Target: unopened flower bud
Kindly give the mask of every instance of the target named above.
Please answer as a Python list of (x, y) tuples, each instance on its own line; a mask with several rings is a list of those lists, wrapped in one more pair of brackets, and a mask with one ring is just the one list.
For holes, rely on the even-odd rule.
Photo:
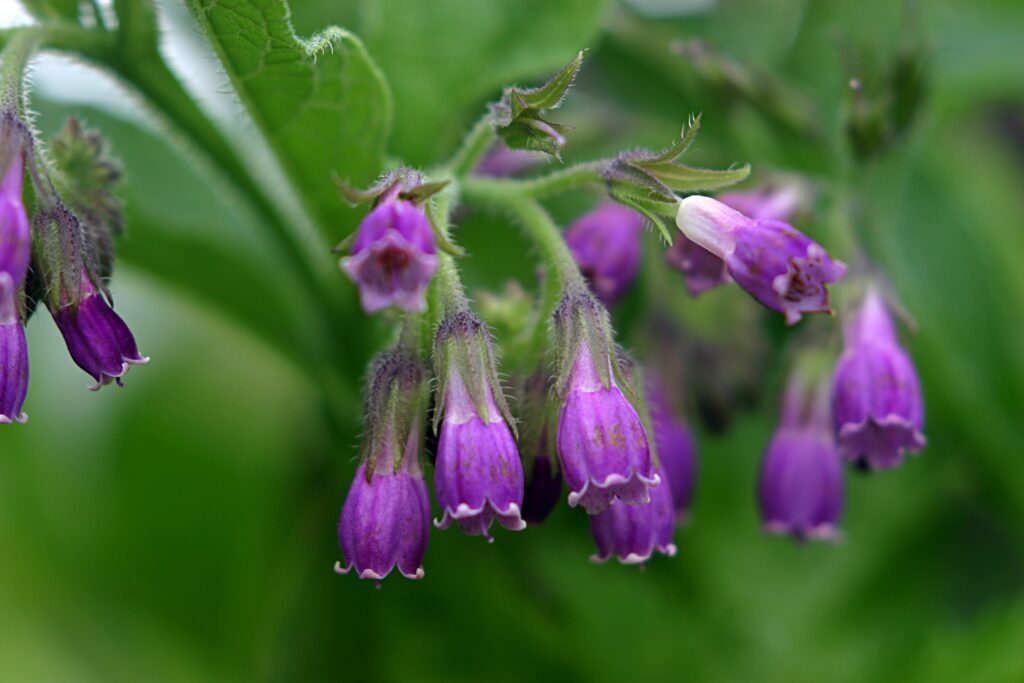
[(393, 305), (409, 311), (423, 311), (426, 307), (426, 289), (437, 267), (437, 257), (434, 234), (424, 212), (413, 202), (395, 198), (393, 193), (384, 196), (375, 208), (364, 218), (357, 231), (350, 255), (341, 259), (340, 266), (358, 286), (363, 309), (371, 313)]
[(609, 308), (617, 301), (635, 278), (640, 265), (644, 217), (637, 212), (614, 202), (608, 202), (585, 214), (575, 221), (566, 232), (565, 239), (576, 261), (594, 293)]
[(468, 535), (483, 535), (490, 541), (489, 529), (495, 517), (508, 530), (522, 530), (526, 525), (521, 516), (524, 488), (522, 464), (509, 425), (510, 419), (496, 371), (490, 336), (482, 321), (466, 311), (446, 318), (438, 328), (435, 348), (436, 374), (440, 381), (435, 421), (441, 419), (435, 471), (435, 492), (444, 514), (434, 523), (440, 528), (446, 528), (455, 520)]
[(845, 327), (845, 349), (836, 367), (833, 382), (833, 415), (840, 452), (846, 459), (864, 464), (871, 469), (886, 469), (899, 465), (906, 451), (917, 452), (924, 446), (923, 424), (924, 414), (920, 382), (909, 355), (900, 347), (894, 326), (882, 296), (877, 289), (871, 287)]
[(840, 535), (837, 526), (843, 503), (842, 467), (831, 430), (827, 384), (819, 381), (818, 386), (795, 374), (787, 388), (781, 421), (764, 456), (759, 477), (759, 499), (764, 529), (771, 533), (788, 534), (799, 540), (810, 539), (835, 539)]
[(838, 281), (845, 273), (846, 265), (830, 257), (821, 246), (785, 222), (749, 218), (719, 201), (705, 196), (693, 195), (680, 201), (676, 219), (677, 225), (686, 237), (724, 261), (731, 277), (758, 301), (769, 308), (784, 313), (788, 324), (796, 324), (805, 313), (830, 313), (827, 284)]
[(648, 487), (657, 485), (660, 480), (654, 469), (646, 431), (637, 411), (618, 384), (618, 362), (614, 356), (606, 311), (591, 295), (584, 293), (568, 294), (554, 314), (559, 366), (556, 390), (563, 403), (560, 411), (557, 436), (557, 451), (565, 478), (570, 488), (569, 506), (582, 505), (589, 515), (601, 513), (617, 498), (628, 504), (641, 504), (649, 501)]
[(53, 317), (65, 340), (69, 353), (76, 364), (96, 380), (93, 391), (115, 380), (119, 383), (132, 364), (146, 364), (150, 360), (139, 353), (134, 337), (124, 321), (115, 313), (101, 293), (95, 289), (87, 273), (81, 275), (80, 301), (77, 306), (65, 305), (53, 312)]
[(651, 488), (650, 499), (646, 504), (630, 505), (620, 500), (613, 501), (607, 509), (590, 517), (590, 527), (598, 550), (590, 559), (596, 562), (604, 562), (614, 555), (622, 564), (636, 564), (646, 562), (655, 551), (673, 557), (678, 550), (673, 542), (674, 526), (674, 515), (672, 495), (668, 486), (662, 484)]

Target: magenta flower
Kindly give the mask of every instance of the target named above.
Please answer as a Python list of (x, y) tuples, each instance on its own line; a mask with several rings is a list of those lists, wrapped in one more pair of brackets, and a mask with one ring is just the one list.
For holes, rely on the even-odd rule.
[(650, 491), (650, 500), (646, 504), (630, 505), (620, 501), (613, 501), (607, 509), (590, 517), (591, 530), (598, 550), (590, 559), (596, 562), (604, 562), (614, 555), (623, 564), (636, 564), (646, 562), (655, 551), (673, 557), (678, 550), (673, 542), (674, 526), (674, 513), (672, 495), (667, 485), (654, 486)]
[(845, 349), (836, 367), (833, 382), (833, 416), (840, 452), (846, 459), (866, 464), (870, 469), (886, 469), (899, 465), (906, 451), (917, 452), (926, 444), (923, 429), (924, 411), (920, 384), (915, 368), (908, 354), (900, 347), (893, 322), (877, 289), (871, 288), (845, 327)]
[(81, 299), (77, 306), (65, 305), (53, 313), (53, 317), (65, 340), (69, 353), (76, 364), (95, 379), (97, 383), (90, 389), (97, 390), (114, 380), (119, 384), (132, 365), (149, 363), (149, 359), (139, 353), (134, 337), (125, 323), (111, 308), (102, 294), (96, 290), (87, 274), (83, 272), (81, 279)]
[(576, 261), (594, 293), (609, 308), (617, 301), (635, 278), (640, 265), (644, 217), (633, 210), (615, 203), (609, 202), (578, 218), (565, 233), (565, 239)]
[(15, 422), (23, 423), (28, 419), (22, 408), (27, 395), (29, 371), (27, 347), (24, 329), (19, 319), (12, 322), (0, 323), (0, 397), (0, 425)]
[(828, 313), (830, 309), (826, 284), (838, 281), (846, 272), (845, 264), (830, 258), (823, 248), (788, 224), (780, 221), (751, 219), (720, 202), (708, 197), (693, 195), (680, 201), (676, 221), (685, 236), (724, 261), (730, 276), (762, 304), (785, 315), (788, 324), (796, 324), (805, 313)]
[(685, 521), (688, 515), (696, 484), (697, 474), (696, 450), (693, 437), (687, 425), (675, 415), (658, 382), (652, 374), (647, 374), (645, 383), (646, 394), (651, 420), (652, 429), (660, 466), (660, 472), (671, 493), (677, 522), (681, 523)]
[[(789, 221), (792, 215), (806, 200), (806, 189), (795, 181), (774, 186), (767, 186), (753, 191), (728, 193), (715, 197), (718, 201), (755, 220)], [(707, 290), (731, 281), (724, 260), (685, 237), (680, 235), (666, 253), (666, 261), (684, 274), (686, 287), (691, 296), (697, 296)]]
[(430, 224), (422, 210), (411, 202), (386, 196), (363, 220), (358, 228), (350, 255), (341, 259), (340, 266), (359, 287), (362, 306), (368, 314), (392, 306), (412, 311), (426, 310), (425, 291), (437, 267), (435, 239)]
[(8, 289), (13, 293), (22, 285), (27, 272), (31, 249), (31, 235), (29, 221), (23, 199), (23, 182), (25, 167), (23, 155), (18, 151), (11, 160), (0, 181), (0, 273), (6, 273), (9, 277), (0, 284), (0, 299), (6, 294)]
[(25, 333), (19, 310), (19, 292), (27, 272), (31, 247), (31, 233), (22, 195), (25, 157), (18, 150), (11, 159), (0, 180), (0, 373), (0, 423), (25, 422), (28, 416), (22, 410), (27, 393), (29, 374), (29, 362)]
[(581, 342), (570, 381), (568, 394), (560, 414), (557, 438), (557, 449), (566, 481), (570, 487), (569, 504), (574, 507), (580, 505), (591, 515), (605, 511), (617, 497), (628, 504), (642, 504), (649, 500), (648, 487), (657, 485), (660, 480), (653, 467), (647, 435), (638, 413), (617, 385), (613, 376), (606, 385), (595, 368), (595, 361), (585, 342)]
[(765, 530), (771, 533), (788, 534), (799, 540), (810, 539), (832, 540), (839, 537), (837, 526), (843, 503), (842, 468), (831, 430), (827, 389), (809, 388), (798, 378), (792, 378), (786, 392), (781, 422), (765, 454), (761, 467), (758, 490), (761, 513)]
[(382, 580), (397, 566), (402, 575), (411, 579), (421, 579), (424, 575), (422, 564), (428, 543), (430, 527), (430, 507), (427, 487), (417, 461), (418, 434), (410, 435), (410, 445), (398, 466), (391, 458), (379, 459), (371, 474), (367, 474), (367, 461), (360, 464), (341, 512), (338, 527), (339, 542), (345, 558), (345, 564), (337, 563), (334, 570), (343, 575), (355, 568), (359, 578)]
[(522, 530), (526, 525), (521, 516), (524, 491), (523, 467), (507, 419), (500, 387), (493, 364), (490, 340), (483, 323), (468, 312), (443, 321), (439, 329), (435, 358), (443, 372), (438, 410), (443, 414), (435, 464), (435, 492), (444, 515), (434, 523), (440, 528), (445, 529), (455, 520), (468, 535), (482, 535), (490, 541), (489, 529), (494, 518), (508, 530)]

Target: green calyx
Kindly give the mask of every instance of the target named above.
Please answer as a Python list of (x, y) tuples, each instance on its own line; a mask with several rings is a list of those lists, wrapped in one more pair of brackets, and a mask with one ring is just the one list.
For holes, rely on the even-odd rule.
[(495, 406), (501, 416), (515, 433), (515, 422), (512, 418), (498, 377), (494, 346), (486, 325), (470, 311), (466, 310), (445, 317), (438, 326), (433, 354), (437, 381), (433, 428), (436, 433), (444, 416), (447, 405), (449, 388), (454, 377), (461, 382), (477, 414), (486, 422), (491, 421), (491, 409)]
[(528, 89), (514, 87), (506, 89), (501, 100), (491, 105), (491, 121), (499, 137), (511, 148), (544, 152), (556, 158), (560, 158), (560, 151), (565, 141), (566, 127), (543, 118), (544, 111), (558, 108), (572, 86), (581, 67), (584, 53), (580, 51), (566, 66), (546, 83), (540, 87)]

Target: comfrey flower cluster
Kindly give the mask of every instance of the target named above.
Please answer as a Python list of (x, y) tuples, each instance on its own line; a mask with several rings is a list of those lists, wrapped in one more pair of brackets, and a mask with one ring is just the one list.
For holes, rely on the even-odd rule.
[[(580, 65), (580, 56), (547, 83), (536, 89), (508, 88), (449, 163), (426, 174), (399, 167), (365, 192), (341, 186), (347, 200), (371, 205), (356, 232), (340, 245), (342, 270), (355, 282), (367, 313), (398, 309), (404, 319), (399, 343), (373, 363), (367, 396), (362, 455), (339, 522), (339, 540), (345, 559), (337, 568), (379, 581), (397, 566), (405, 577), (421, 578), (431, 517), (424, 472), (432, 464), (437, 529), (453, 527), (491, 541), (498, 526), (514, 532), (542, 523), (562, 501), (587, 517), (596, 548), (593, 561), (645, 562), (655, 554), (675, 555), (677, 527), (689, 521), (697, 479), (696, 441), (677, 409), (687, 403), (688, 387), (673, 372), (663, 344), (633, 337), (634, 346), (658, 350), (641, 365), (616, 343), (611, 314), (632, 286), (644, 287), (644, 316), (671, 321), (669, 278), (638, 278), (641, 269), (671, 266), (685, 275), (675, 292), (697, 295), (715, 287), (737, 285), (792, 326), (811, 313), (832, 314), (829, 287), (843, 280), (848, 268), (789, 222), (809, 212), (809, 184), (790, 176), (749, 192), (703, 195), (745, 179), (750, 169), (709, 170), (686, 166), (678, 161), (695, 139), (700, 118), (693, 118), (678, 140), (661, 152), (638, 151), (520, 179), (539, 153), (559, 160), (566, 129), (546, 117), (564, 98)], [(843, 312), (846, 347), (834, 368), (825, 322), (803, 335), (816, 343), (800, 357), (786, 390), (779, 426), (764, 456), (757, 496), (766, 530), (803, 540), (838, 538), (845, 460), (870, 469), (890, 467), (923, 444), (921, 390), (908, 356), (900, 347), (880, 288), (868, 283), (859, 304)], [(481, 298), (485, 320), (472, 311), (457, 267), (463, 252), (451, 242), (451, 220), (475, 208), (496, 210), (521, 226), (542, 259), (536, 301), (519, 285)], [(561, 231), (539, 199), (573, 187), (603, 185), (606, 198)], [(643, 260), (647, 225), (672, 244), (660, 259)], [(518, 409), (513, 416), (499, 372), (499, 339)], [(433, 454), (424, 444), (424, 424), (437, 436)], [(868, 282), (861, 272), (848, 287)]]
[[(23, 422), (28, 419), (23, 407), (28, 392), (29, 364), (25, 324), (39, 303), (46, 305), (64, 338), (72, 360), (94, 379), (93, 390), (114, 381), (120, 384), (131, 365), (148, 361), (140, 354), (131, 331), (112, 309), (106, 283), (113, 262), (112, 237), (121, 227), (120, 207), (111, 190), (119, 172), (105, 154), (102, 141), (94, 132), (83, 130), (73, 118), (53, 141), (49, 159), (45, 164), (38, 152), (38, 144), (20, 112), (17, 98), (4, 97), (0, 109), (0, 370), (0, 423)], [(31, 182), (32, 194), (26, 193), (25, 178)]]

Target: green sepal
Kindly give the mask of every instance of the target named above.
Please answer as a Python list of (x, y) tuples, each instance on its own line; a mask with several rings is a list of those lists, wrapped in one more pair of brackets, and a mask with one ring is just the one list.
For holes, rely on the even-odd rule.
[(568, 128), (544, 119), (542, 113), (559, 107), (572, 86), (581, 67), (584, 53), (580, 51), (563, 69), (542, 86), (530, 89), (511, 87), (505, 89), (502, 99), (491, 105), (491, 120), (497, 134), (509, 148), (543, 152), (560, 159), (560, 150), (565, 141), (564, 134)]
[(515, 422), (509, 410), (497, 372), (496, 354), (490, 333), (486, 325), (470, 311), (461, 311), (443, 319), (439, 325), (435, 338), (433, 357), (435, 366), (436, 387), (433, 429), (437, 431), (444, 417), (448, 385), (453, 373), (458, 374), (478, 415), (486, 422), (490, 420), (490, 407), (487, 400), (488, 388), (495, 406), (514, 434), (518, 435)]
[(360, 457), (367, 463), (366, 473), (368, 480), (385, 457), (393, 472), (397, 470), (407, 452), (410, 439), (418, 438), (422, 423), (421, 418), (425, 411), (427, 386), (424, 369), (415, 350), (400, 343), (394, 347), (379, 354), (372, 361), (369, 369), (364, 410), (364, 431), (360, 449)]

